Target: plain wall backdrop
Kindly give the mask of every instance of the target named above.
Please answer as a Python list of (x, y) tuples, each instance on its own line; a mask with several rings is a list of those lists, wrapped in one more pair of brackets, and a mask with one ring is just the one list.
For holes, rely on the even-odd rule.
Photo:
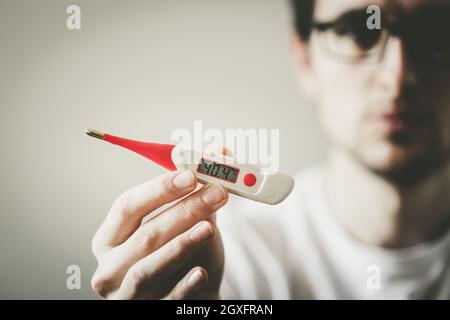
[[(171, 133), (178, 128), (193, 129), (194, 120), (201, 120), (205, 129), (254, 128), (280, 129), (280, 162), (282, 171), (293, 173), (324, 158), (324, 140), (319, 130), (314, 107), (304, 101), (299, 94), (292, 66), (289, 45), (291, 29), (288, 2), (278, 0), (153, 0), (90, 0), (67, 1), (57, 0), (0, 0), (0, 141), (1, 151), (0, 184), (0, 298), (88, 298), (96, 297), (90, 286), (90, 278), (97, 265), (90, 248), (91, 239), (116, 197), (128, 188), (161, 174), (163, 170), (138, 156), (85, 136), (84, 129), (91, 127), (115, 134), (146, 141), (170, 142)], [(68, 30), (66, 26), (66, 7), (75, 3), (81, 7), (81, 30)], [(81, 290), (67, 290), (66, 285), (66, 267), (73, 264), (81, 266)]]

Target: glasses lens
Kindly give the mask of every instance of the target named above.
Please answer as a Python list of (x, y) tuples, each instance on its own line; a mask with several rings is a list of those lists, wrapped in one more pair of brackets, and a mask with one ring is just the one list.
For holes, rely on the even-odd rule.
[(367, 56), (381, 48), (383, 43), (382, 38), (382, 30), (370, 30), (365, 27), (347, 26), (338, 26), (327, 31), (326, 34), (327, 47), (332, 52), (344, 56), (356, 58), (362, 58)]
[(332, 53), (339, 56), (350, 59), (362, 59), (377, 53), (379, 53), (383, 46), (386, 34), (382, 29), (369, 29), (366, 24), (367, 16), (364, 12), (352, 12), (341, 17), (334, 22), (327, 28), (320, 30), (320, 35), (328, 50)]
[(442, 8), (432, 8), (418, 13), (412, 16), (410, 20), (405, 25), (402, 31), (408, 54), (417, 64), (428, 66), (435, 66), (437, 67), (450, 65), (450, 10)]

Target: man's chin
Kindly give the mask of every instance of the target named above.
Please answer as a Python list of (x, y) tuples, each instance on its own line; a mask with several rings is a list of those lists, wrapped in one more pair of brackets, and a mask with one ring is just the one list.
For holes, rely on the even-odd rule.
[(449, 154), (444, 155), (440, 154), (437, 149), (430, 146), (401, 146), (387, 142), (370, 148), (366, 147), (362, 152), (356, 153), (356, 157), (368, 168), (373, 172), (398, 185), (408, 185), (412, 186), (427, 178), (431, 174), (444, 165), (448, 163), (450, 159)]

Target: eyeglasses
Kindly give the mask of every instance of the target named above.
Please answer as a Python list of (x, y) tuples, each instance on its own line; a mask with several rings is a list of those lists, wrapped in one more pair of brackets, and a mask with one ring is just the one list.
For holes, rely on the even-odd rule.
[(362, 10), (349, 11), (332, 22), (323, 22), (313, 21), (312, 28), (315, 32), (318, 42), (331, 54), (342, 61), (348, 63), (359, 63), (378, 62), (382, 60), (389, 40), (392, 36), (400, 37), (405, 46), (406, 53), (413, 63), (419, 66), (430, 67), (437, 67), (450, 66), (450, 6), (423, 8), (404, 17), (393, 23), (386, 22), (382, 16), (383, 25), (381, 29), (368, 29), (367, 24), (368, 15)]

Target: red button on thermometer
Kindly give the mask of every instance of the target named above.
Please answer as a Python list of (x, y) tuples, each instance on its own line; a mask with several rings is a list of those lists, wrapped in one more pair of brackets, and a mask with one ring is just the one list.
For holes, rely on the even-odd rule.
[(228, 156), (215, 154), (211, 155), (203, 154), (197, 151), (183, 149), (175, 145), (143, 142), (131, 140), (111, 135), (90, 129), (85, 132), (90, 136), (115, 144), (130, 150), (139, 154), (169, 170), (189, 170), (195, 174), (201, 183), (218, 183), (225, 187), (229, 192), (251, 200), (269, 204), (276, 204), (282, 202), (290, 193), (294, 186), (294, 181), (292, 177), (282, 173), (269, 174), (265, 169), (253, 164), (236, 164), (233, 158)]

